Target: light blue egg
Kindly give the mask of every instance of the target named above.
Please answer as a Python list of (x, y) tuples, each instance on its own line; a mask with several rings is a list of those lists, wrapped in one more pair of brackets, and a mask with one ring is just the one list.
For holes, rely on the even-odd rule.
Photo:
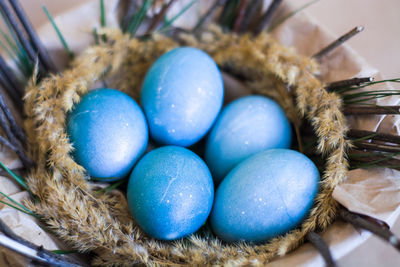
[(223, 83), (221, 74), (216, 64), (211, 57), (199, 49), (187, 47), (173, 49), (161, 56), (152, 66), (147, 73), (142, 87), (141, 102), (147, 119), (149, 124), (150, 133), (153, 139), (162, 144), (185, 146), (189, 146), (195, 143), (203, 137), (212, 125), (222, 105), (223, 99)]
[(66, 128), (70, 141), (74, 147), (73, 156), (76, 162), (85, 168), (90, 176), (106, 181), (111, 181), (127, 176), (135, 163), (144, 152), (147, 146), (148, 140), (148, 131), (146, 121), (143, 113), (137, 103), (125, 93), (112, 89), (97, 89), (86, 94), (67, 116), (67, 123)]
[(138, 163), (135, 167), (130, 177), (127, 193), (128, 202), (132, 215), (134, 219), (144, 232), (157, 239), (166, 240), (174, 240), (191, 234), (198, 230), (205, 222), (211, 210), (214, 194), (213, 182), (209, 171), (205, 163), (195, 154), (189, 150), (181, 147), (173, 146), (166, 146), (154, 150), (145, 155)]
[(311, 208), (318, 189), (319, 173), (313, 162), (304, 155), (296, 151), (285, 149), (271, 149), (252, 156), (235, 167), (222, 182), (216, 192), (214, 204), (210, 219), (211, 226), (217, 236), (228, 242), (240, 241), (261, 242), (283, 234), (295, 228), (304, 220)]
[(274, 148), (290, 148), (292, 136), (290, 123), (286, 117), (284, 112), (276, 102), (264, 96), (259, 96), (253, 95), (240, 98), (229, 104), (223, 109), (211, 131), (207, 139), (205, 151), (205, 160), (212, 173), (214, 181), (218, 184), (227, 174), (232, 168), (245, 159), (263, 150)]

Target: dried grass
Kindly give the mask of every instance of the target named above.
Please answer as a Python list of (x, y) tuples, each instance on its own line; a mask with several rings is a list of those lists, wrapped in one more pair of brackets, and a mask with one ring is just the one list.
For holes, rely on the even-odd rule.
[[(331, 195), (334, 187), (346, 177), (347, 168), (346, 151), (349, 145), (345, 139), (347, 128), (341, 109), (341, 100), (336, 94), (325, 91), (323, 85), (314, 75), (318, 70), (318, 65), (312, 59), (298, 55), (293, 49), (282, 46), (265, 33), (253, 37), (246, 35), (240, 36), (230, 33), (223, 33), (218, 27), (211, 27), (198, 38), (188, 35), (181, 35), (179, 43), (167, 37), (157, 36), (150, 40), (142, 41), (131, 39), (117, 30), (107, 30), (109, 43), (89, 48), (73, 62), (72, 67), (61, 74), (46, 79), (39, 84), (32, 79), (25, 98), (27, 119), (25, 123), (29, 138), (32, 155), (38, 164), (28, 179), (29, 187), (40, 201), (27, 203), (61, 239), (79, 251), (95, 252), (94, 265), (115, 266), (128, 266), (138, 263), (150, 265), (247, 265), (261, 266), (277, 255), (283, 255), (296, 248), (302, 243), (307, 232), (318, 229), (323, 230), (334, 220), (337, 206)], [(130, 217), (125, 198), (119, 194), (96, 195), (91, 184), (87, 183), (85, 170), (70, 157), (72, 148), (65, 131), (65, 115), (87, 90), (98, 81), (105, 77), (112, 82), (113, 87), (118, 88), (137, 98), (140, 92), (141, 83), (147, 70), (156, 59), (165, 52), (180, 45), (195, 46), (209, 53), (220, 66), (247, 78), (247, 85), (256, 93), (272, 96), (280, 103), (295, 126), (299, 126), (304, 117), (310, 121), (318, 137), (318, 152), (327, 158), (326, 169), (321, 180), (320, 191), (309, 216), (299, 228), (262, 245), (237, 244), (231, 245), (223, 244), (213, 236), (203, 237), (196, 235), (174, 242), (160, 242), (145, 236)]]

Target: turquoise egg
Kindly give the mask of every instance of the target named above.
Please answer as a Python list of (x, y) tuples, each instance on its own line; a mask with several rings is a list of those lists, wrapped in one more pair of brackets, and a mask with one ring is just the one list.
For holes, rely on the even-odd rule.
[(148, 130), (146, 121), (143, 113), (138, 104), (130, 97), (126, 94), (114, 89), (98, 89), (90, 92), (83, 96), (80, 101), (67, 116), (66, 130), (74, 149), (73, 154), (74, 160), (79, 164), (84, 167), (90, 176), (105, 181), (110, 181), (122, 178), (129, 174), (134, 164), (144, 152), (147, 146), (148, 140)]
[(142, 158), (137, 164), (131, 174), (128, 185), (127, 196), (129, 206), (134, 219), (143, 231), (154, 238), (162, 240), (174, 240), (191, 234), (198, 230), (205, 222), (211, 210), (214, 194), (214, 190), (212, 178), (207, 166), (198, 156), (189, 150), (181, 147), (173, 146), (166, 146), (151, 151)]
[(273, 148), (289, 148), (291, 144), (292, 134), (290, 124), (281, 107), (273, 100), (263, 96), (252, 95), (240, 98), (232, 102), (223, 109), (211, 131), (207, 139), (205, 151), (205, 160), (212, 173), (214, 181), (218, 184), (228, 173), (232, 168), (245, 159), (261, 151)]
[(221, 108), (223, 100), (223, 83), (221, 74), (216, 64), (211, 57), (204, 52), (198, 49), (189, 47), (183, 47), (171, 50), (160, 57), (152, 66), (147, 73), (142, 88), (141, 99), (141, 103), (148, 122), (151, 136), (154, 140), (161, 144), (184, 146), (189, 146), (195, 143), (203, 137), (211, 127)]
[(232, 169), (217, 189), (213, 209), (210, 216), (210, 223), (215, 234), (223, 240), (229, 242), (241, 241), (256, 242), (267, 241), (272, 238), (282, 235), (295, 228), (305, 219), (311, 208), (318, 189), (319, 171), (311, 160), (299, 152), (287, 149), (271, 149), (257, 154), (245, 160)]

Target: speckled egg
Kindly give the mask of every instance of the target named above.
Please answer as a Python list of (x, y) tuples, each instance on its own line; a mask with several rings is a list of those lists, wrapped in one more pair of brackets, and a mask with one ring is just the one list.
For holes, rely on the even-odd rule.
[(204, 52), (198, 49), (190, 47), (184, 47), (171, 50), (160, 57), (152, 66), (147, 73), (142, 88), (141, 101), (149, 126), (151, 137), (158, 142), (162, 144), (184, 146), (189, 146), (195, 143), (203, 137), (211, 127), (221, 108), (223, 100), (223, 83), (221, 74), (216, 64), (211, 57)]
[(164, 240), (174, 240), (188, 235), (195, 232), (204, 224), (211, 210), (214, 194), (213, 182), (207, 166), (198, 156), (189, 150), (181, 147), (173, 146), (166, 146), (154, 150), (145, 155), (138, 163), (135, 167), (130, 177), (127, 193), (128, 202), (132, 215), (134, 219), (144, 232), (157, 239)]
[(67, 116), (67, 121), (66, 128), (70, 141), (74, 147), (73, 156), (76, 162), (85, 168), (90, 176), (106, 181), (111, 181), (127, 176), (135, 163), (144, 152), (147, 146), (148, 140), (148, 130), (146, 121), (143, 113), (138, 104), (130, 97), (126, 94), (114, 89), (98, 89), (90, 92), (83, 96), (81, 100)]
[(263, 150), (274, 148), (289, 148), (291, 144), (292, 133), (290, 124), (284, 112), (278, 104), (273, 100), (263, 96), (252, 95), (240, 98), (229, 104), (223, 109), (211, 131), (207, 139), (205, 151), (205, 160), (212, 173), (214, 181), (218, 184), (227, 174), (232, 168), (245, 159)]
[(210, 219), (211, 226), (216, 235), (227, 242), (241, 241), (258, 242), (266, 241), (276, 236), (284, 234), (299, 225), (305, 218), (311, 208), (318, 189), (319, 173), (313, 162), (303, 154), (289, 149), (271, 149), (257, 154), (240, 163), (224, 178), (216, 192), (214, 204)]

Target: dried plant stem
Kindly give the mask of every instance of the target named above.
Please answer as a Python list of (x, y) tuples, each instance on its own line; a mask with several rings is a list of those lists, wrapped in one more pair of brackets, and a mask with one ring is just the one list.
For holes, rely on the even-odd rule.
[(166, 4), (165, 4), (161, 10), (153, 19), (151, 23), (146, 32), (147, 35), (151, 34), (156, 28), (165, 16), (167, 11), (171, 7), (175, 0), (171, 0)]
[(342, 44), (346, 41), (354, 36), (363, 30), (365, 28), (362, 26), (358, 26), (356, 27), (333, 42), (314, 55), (313, 57), (318, 60), (321, 60), (322, 57), (326, 55), (333, 50)]
[(264, 13), (260, 19), (260, 22), (256, 28), (255, 27), (254, 34), (257, 35), (262, 31), (262, 30), (266, 28), (271, 21), (272, 17), (280, 4), (281, 4), (282, 0), (273, 0), (272, 2), (265, 13)]
[(400, 106), (380, 106), (374, 105), (362, 106), (346, 105), (344, 108), (344, 114), (349, 115), (376, 115), (395, 114), (400, 114)]
[(238, 10), (238, 14), (236, 18), (234, 23), (233, 30), (235, 32), (239, 32), (240, 28), (241, 25), (244, 18), (245, 12), (246, 10), (247, 0), (240, 0), (240, 2)]
[(121, 29), (125, 32), (127, 31), (129, 24), (132, 19), (132, 17), (135, 13), (136, 9), (136, 1), (134, 0), (130, 0), (127, 7), (127, 10), (124, 16), (123, 17), (121, 24)]
[(20, 4), (18, 0), (9, 0), (10, 3), (20, 21), (28, 35), (33, 45), (38, 52), (41, 61), (45, 67), (45, 68), (51, 72), (56, 72), (57, 70), (49, 55), (47, 51), (38, 37), (33, 28)]
[(386, 167), (394, 169), (399, 169), (400, 167), (400, 160), (395, 158), (393, 158), (394, 154), (388, 154), (376, 152), (368, 152), (356, 150), (353, 149), (349, 154), (349, 158), (351, 161), (351, 167), (353, 168), (357, 168), (380, 167)]
[(199, 20), (195, 27), (193, 28), (193, 32), (196, 33), (198, 33), (201, 29), (204, 23), (211, 19), (212, 15), (213, 16), (220, 6), (222, 6), (226, 4), (227, 0), (217, 0), (207, 11)]
[(54, 253), (45, 249), (41, 246), (38, 246), (24, 239), (17, 235), (0, 219), (0, 231), (5, 235), (0, 235), (0, 244), (18, 253), (28, 257), (33, 260), (53, 266), (67, 267), (82, 266), (71, 259), (65, 257)]
[(25, 144), (26, 140), (26, 137), (24, 132), (20, 126), (19, 126), (14, 117), (11, 111), (8, 107), (2, 94), (0, 92), (0, 108), (2, 109), (10, 124), (11, 129), (15, 135), (21, 142), (23, 144)]
[(254, 18), (255, 15), (259, 9), (262, 2), (262, 1), (257, 0), (255, 1), (251, 1), (251, 3), (249, 4), (244, 16), (242, 22), (240, 26), (240, 32), (243, 32), (249, 29), (250, 24)]
[(36, 62), (37, 60), (37, 56), (33, 48), (20, 27), (14, 15), (11, 11), (7, 5), (5, 0), (0, 0), (0, 8), (3, 12), (17, 36), (18, 39), (27, 53), (32, 62)]
[(390, 145), (376, 144), (363, 141), (359, 142), (354, 142), (353, 145), (358, 148), (360, 149), (372, 151), (390, 152), (395, 153), (400, 152), (400, 146), (396, 145)]
[(0, 70), (3, 74), (10, 86), (10, 87), (14, 89), (15, 94), (18, 98), (22, 98), (23, 94), (24, 94), (23, 89), (20, 82), (15, 75), (13, 71), (7, 64), (3, 57), (0, 54)]
[(321, 236), (314, 232), (311, 232), (307, 233), (306, 238), (310, 243), (312, 243), (315, 248), (319, 251), (321, 255), (324, 259), (327, 267), (332, 267), (336, 266), (336, 265), (335, 261), (334, 261), (328, 246), (322, 238)]
[(0, 134), (0, 143), (4, 145), (16, 153), (21, 160), (24, 166), (28, 168), (32, 167), (33, 166), (33, 162), (19, 147), (15, 146), (10, 142), (2, 136)]
[(362, 84), (363, 83), (372, 82), (374, 78), (370, 77), (363, 77), (361, 78), (355, 78), (344, 80), (333, 82), (327, 85), (326, 88), (328, 90), (334, 90), (339, 88), (357, 85), (358, 86)]
[(400, 251), (400, 240), (389, 230), (377, 225), (370, 221), (363, 218), (359, 215), (352, 213), (347, 210), (343, 208), (339, 210), (339, 216), (345, 221), (351, 223), (354, 227), (361, 228), (365, 230), (369, 231), (374, 234), (385, 240), (394, 247), (398, 250)]
[(383, 133), (378, 133), (373, 131), (369, 131), (354, 129), (350, 129), (347, 135), (348, 137), (355, 138), (359, 138), (370, 137), (366, 139), (383, 141), (396, 144), (400, 144), (400, 136)]
[(7, 78), (3, 72), (1, 70), (0, 72), (0, 85), (6, 92), (10, 97), (18, 111), (22, 112), (23, 108), (23, 104), (22, 100), (18, 95), (18, 94), (15, 89), (11, 86)]

